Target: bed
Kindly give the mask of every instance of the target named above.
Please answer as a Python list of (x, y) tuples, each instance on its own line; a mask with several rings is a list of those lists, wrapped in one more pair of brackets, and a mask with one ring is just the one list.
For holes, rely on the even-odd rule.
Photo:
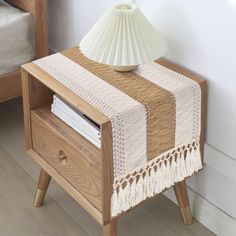
[(21, 89), (20, 66), (23, 64), (35, 59), (48, 55), (47, 29), (46, 8), (46, 0), (0, 0), (0, 102), (6, 101), (21, 95)]

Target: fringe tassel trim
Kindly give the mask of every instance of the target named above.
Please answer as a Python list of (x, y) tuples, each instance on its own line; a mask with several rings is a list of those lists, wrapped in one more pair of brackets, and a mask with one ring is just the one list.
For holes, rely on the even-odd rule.
[(146, 199), (155, 195), (172, 186), (176, 183), (181, 181), (198, 171), (202, 168), (202, 163), (201, 159), (199, 139), (197, 139), (188, 144), (175, 148), (164, 153), (160, 155), (154, 159), (148, 162), (145, 166), (137, 168), (130, 173), (125, 176), (120, 177), (115, 177), (113, 187), (113, 193), (111, 201), (111, 213), (113, 217), (116, 216), (124, 211), (126, 211), (135, 206)]

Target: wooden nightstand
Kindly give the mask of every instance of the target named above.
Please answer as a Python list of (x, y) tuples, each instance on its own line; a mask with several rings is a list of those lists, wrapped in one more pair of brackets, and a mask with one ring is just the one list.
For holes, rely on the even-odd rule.
[[(103, 226), (103, 235), (116, 236), (116, 221), (118, 217), (111, 217), (111, 202), (113, 178), (112, 153), (112, 133), (111, 122), (108, 117), (96, 109), (34, 64), (30, 63), (22, 66), (22, 80), (24, 107), (25, 137), (26, 147), (28, 154), (42, 167), (41, 171), (36, 195), (34, 204), (37, 208), (42, 205), (51, 177), (65, 189), (95, 220)], [(65, 100), (75, 108), (79, 110), (100, 126), (101, 136), (101, 149), (98, 148), (51, 113), (50, 108), (54, 94), (58, 94)], [(190, 224), (192, 220), (191, 214), (189, 210), (189, 203), (185, 181), (175, 184), (175, 191), (181, 210), (185, 224)], [(202, 121), (204, 121), (205, 109), (205, 93), (206, 85), (204, 81), (191, 73), (164, 60), (159, 60), (159, 63), (180, 73), (184, 74), (200, 83), (203, 94), (202, 105)], [(201, 150), (203, 153), (204, 133), (204, 122), (202, 122), (201, 135)]]

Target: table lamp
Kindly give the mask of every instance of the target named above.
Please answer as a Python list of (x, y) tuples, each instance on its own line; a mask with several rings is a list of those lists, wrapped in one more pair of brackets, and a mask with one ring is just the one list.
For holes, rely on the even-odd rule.
[(134, 70), (139, 64), (148, 63), (163, 56), (163, 55), (167, 49), (167, 44), (155, 28), (142, 13), (135, 3), (131, 3), (115, 5), (105, 12), (105, 13), (85, 36), (80, 43), (80, 50), (84, 55), (94, 61), (108, 65), (117, 71), (125, 72)]

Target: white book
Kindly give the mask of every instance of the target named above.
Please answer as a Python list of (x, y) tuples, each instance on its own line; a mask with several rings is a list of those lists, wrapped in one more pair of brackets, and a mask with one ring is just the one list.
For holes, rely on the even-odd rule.
[(83, 129), (89, 133), (93, 136), (93, 135), (97, 136), (98, 134), (100, 138), (100, 127), (92, 121), (81, 112), (77, 110), (65, 101), (60, 97), (58, 95), (54, 95), (53, 98), (53, 103), (54, 107), (58, 107), (63, 111), (69, 116), (77, 122), (81, 129)]
[[(54, 97), (54, 101), (51, 108), (51, 112), (56, 115), (56, 116), (62, 120), (71, 127), (99, 148), (101, 147), (100, 132), (100, 131), (99, 127), (98, 127), (85, 117), (80, 115), (81, 113), (78, 114), (75, 110), (70, 109), (70, 107), (67, 107), (65, 103), (64, 104), (60, 104), (61, 106), (58, 105), (59, 103), (58, 97)], [(62, 100), (59, 101), (62, 102)]]
[(69, 119), (68, 116), (67, 116), (60, 111), (60, 110), (56, 108), (54, 109), (53, 109), (52, 113), (62, 120), (63, 121), (72, 128), (79, 133), (88, 140), (92, 143), (99, 148), (101, 148), (101, 143), (99, 139), (95, 139), (93, 138), (82, 130), (75, 124), (73, 120)]
[(80, 129), (84, 130), (87, 133), (92, 137), (100, 138), (100, 128), (98, 125), (93, 122), (82, 113), (74, 108), (69, 104), (57, 95), (54, 95), (53, 108), (58, 107), (61, 111), (65, 113), (72, 119), (73, 119)]

